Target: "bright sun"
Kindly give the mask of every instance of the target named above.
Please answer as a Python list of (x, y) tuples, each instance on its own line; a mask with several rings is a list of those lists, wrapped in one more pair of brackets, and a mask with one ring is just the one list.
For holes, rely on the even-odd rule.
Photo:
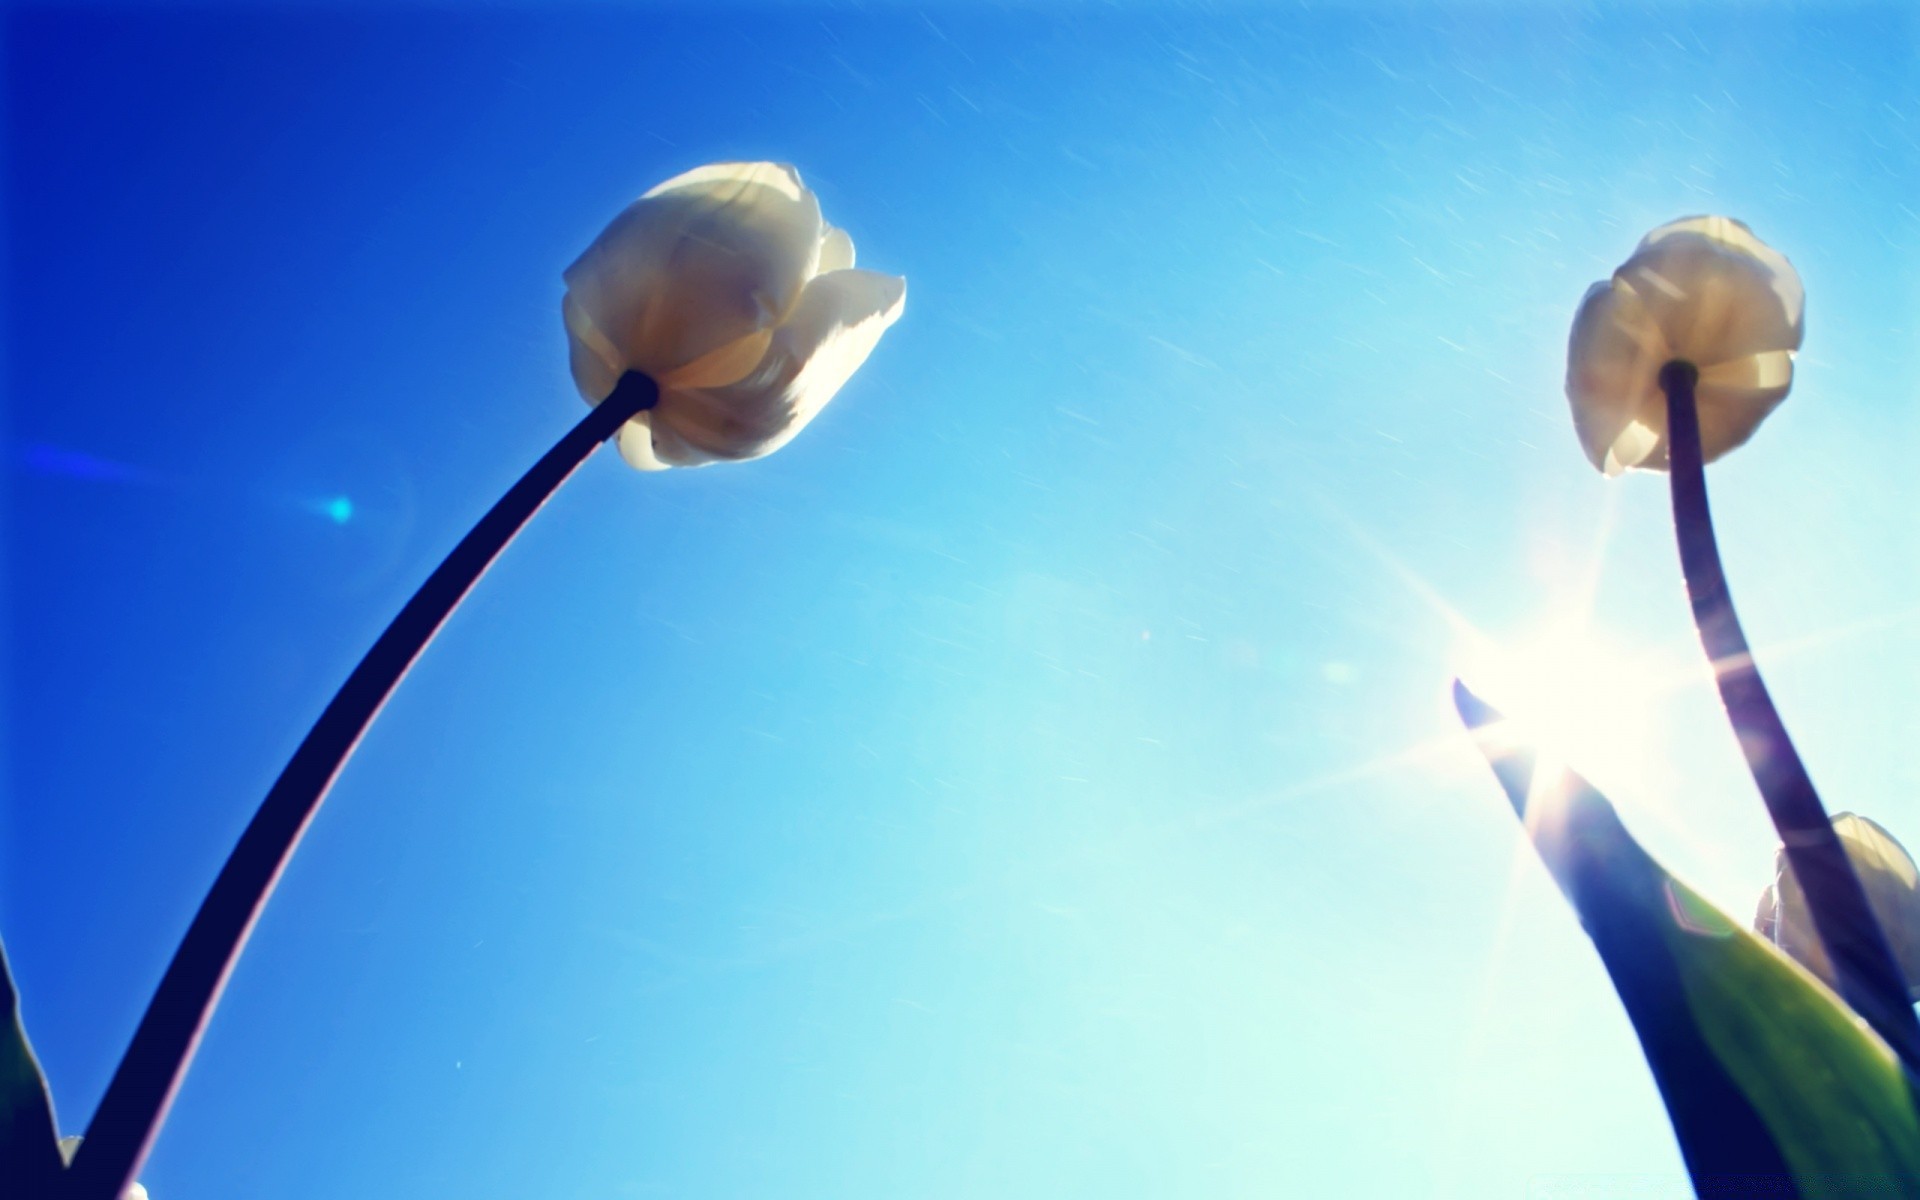
[(1549, 759), (1573, 767), (1604, 791), (1615, 787), (1628, 794), (1646, 786), (1650, 769), (1658, 766), (1659, 716), (1673, 680), (1669, 674), (1596, 634), (1582, 617), (1561, 617), (1516, 635), (1496, 637), (1475, 632), (1464, 633), (1456, 651), (1457, 673), (1467, 686), (1503, 712), (1514, 726), (1514, 732)]

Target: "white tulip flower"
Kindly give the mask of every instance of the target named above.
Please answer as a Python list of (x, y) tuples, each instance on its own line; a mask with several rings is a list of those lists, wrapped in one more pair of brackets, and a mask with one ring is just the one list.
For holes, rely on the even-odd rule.
[[(351, 673), (277, 778), (197, 913), (99, 1103), (88, 1144), (69, 1143), (66, 1191), (93, 1198), (121, 1189), (121, 1200), (146, 1200), (136, 1176), (250, 930), (337, 774), (389, 697), (444, 622), (521, 528), (596, 449), (615, 436), (625, 460), (643, 469), (760, 457), (782, 446), (813, 418), (863, 362), (904, 307), (905, 280), (856, 269), (848, 235), (823, 223), (817, 201), (791, 166), (727, 162), (698, 168), (656, 187), (624, 210), (565, 273), (564, 313), (575, 383), (592, 408), (514, 483), (435, 568)], [(37, 1118), (29, 1094), (20, 1120), (52, 1122), (42, 1094)], [(12, 992), (0, 953), (0, 991)]]
[[(1902, 844), (1877, 822), (1845, 811), (1832, 817), (1832, 823), (1906, 980), (1913, 999), (1920, 1000), (1920, 870)], [(1805, 895), (1782, 849), (1776, 856), (1776, 880), (1761, 896), (1755, 929), (1828, 984), (1834, 984), (1834, 974), (1826, 949), (1815, 929)]]
[(1699, 371), (1696, 393), (1704, 461), (1710, 462), (1746, 441), (1762, 421), (1786, 397), (1792, 381), (1793, 358), (1803, 339), (1804, 290), (1789, 260), (1756, 238), (1745, 224), (1727, 217), (1701, 216), (1679, 220), (1652, 231), (1613, 276), (1588, 290), (1575, 318), (1570, 341), (1566, 389), (1581, 442), (1592, 462), (1611, 477), (1633, 467), (1664, 471), (1668, 462), (1666, 398), (1658, 382), (1660, 368), (1674, 359), (1690, 363)]
[(588, 403), (599, 404), (628, 370), (650, 376), (660, 386), (659, 402), (620, 429), (618, 447), (630, 465), (649, 470), (759, 457), (780, 448), (812, 420), (861, 364), (904, 308), (905, 279), (854, 268), (854, 244), (845, 232), (824, 223), (816, 197), (792, 166), (770, 163), (720, 163), (697, 168), (653, 188), (618, 215), (564, 274), (567, 290), (563, 305), (575, 384)]

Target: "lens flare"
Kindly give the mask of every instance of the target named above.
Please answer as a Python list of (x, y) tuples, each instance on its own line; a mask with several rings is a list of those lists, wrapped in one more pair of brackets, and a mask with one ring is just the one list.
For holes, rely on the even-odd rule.
[(1669, 675), (1599, 635), (1580, 617), (1562, 617), (1511, 637), (1495, 637), (1474, 632), (1464, 633), (1456, 650), (1457, 674), (1468, 686), (1506, 714), (1516, 736), (1536, 747), (1545, 758), (1580, 771), (1604, 789), (1612, 785), (1626, 792), (1644, 783), (1655, 762), (1660, 741), (1657, 720), (1666, 692), (1672, 691)]

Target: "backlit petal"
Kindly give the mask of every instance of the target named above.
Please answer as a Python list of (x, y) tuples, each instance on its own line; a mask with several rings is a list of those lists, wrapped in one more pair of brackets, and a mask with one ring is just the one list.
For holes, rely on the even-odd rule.
[(664, 387), (713, 387), (736, 383), (752, 372), (764, 357), (772, 339), (773, 330), (769, 328), (754, 332), (662, 376), (656, 380)]
[(1793, 360), (1791, 351), (1776, 351), (1718, 364), (1702, 371), (1696, 389), (1696, 402), (1700, 420), (1703, 460), (1710, 462), (1745, 443), (1766, 417), (1785, 399), (1791, 384)]
[(1665, 403), (1656, 383), (1659, 367), (1670, 356), (1664, 339), (1632, 289), (1615, 282), (1601, 282), (1590, 288), (1576, 315), (1569, 343), (1566, 389), (1580, 441), (1592, 463), (1610, 475), (1643, 463), (1665, 439)]
[[(775, 331), (767, 356), (743, 381), (724, 388), (668, 390), (655, 411), (653, 454), (677, 466), (699, 454), (711, 460), (738, 460), (762, 456), (784, 445), (818, 413), (867, 358), (883, 333), (904, 309), (905, 280), (868, 271), (846, 270), (821, 275), (809, 284), (790, 320)], [(678, 444), (668, 445), (669, 431)]]
[(843, 229), (828, 226), (823, 236), (817, 271), (822, 274), (854, 268), (856, 259), (854, 245), (850, 237)]
[(1674, 221), (1651, 232), (1642, 240), (1642, 249), (1676, 234), (1696, 234), (1710, 238), (1738, 252), (1756, 259), (1770, 271), (1772, 288), (1780, 300), (1783, 311), (1796, 328), (1803, 323), (1805, 298), (1802, 280), (1785, 255), (1760, 240), (1744, 222), (1724, 216), (1704, 215)]
[[(791, 311), (819, 259), (823, 230), (817, 201), (790, 166), (766, 163), (729, 163), (698, 168), (656, 187), (619, 214), (565, 273), (569, 298), (619, 355), (614, 367), (639, 370), (662, 380), (721, 351), (779, 324)], [(698, 373), (702, 382), (716, 378), (710, 369)], [(738, 359), (720, 355), (729, 367)]]
[(623, 424), (616, 437), (616, 446), (623, 460), (636, 469), (647, 471), (665, 470), (673, 464), (662, 461), (653, 449), (652, 438), (651, 413), (641, 413)]
[(610, 394), (625, 369), (620, 363), (624, 357), (606, 338), (569, 292), (563, 299), (563, 320), (569, 335), (570, 370), (579, 392), (589, 403), (596, 405)]
[(1777, 252), (1757, 253), (1755, 247), (1765, 249), (1744, 225), (1725, 217), (1701, 217), (1673, 223), (1651, 233), (1615, 276), (1632, 287), (1664, 334), (1675, 355), (1703, 369), (1759, 353), (1798, 349), (1802, 339), (1803, 292), (1794, 268)]

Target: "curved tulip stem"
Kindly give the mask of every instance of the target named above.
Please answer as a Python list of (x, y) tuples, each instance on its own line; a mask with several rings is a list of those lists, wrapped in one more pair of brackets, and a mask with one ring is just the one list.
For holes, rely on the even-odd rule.
[(269, 895), (341, 767), (400, 680), (463, 597), (517, 533), (592, 452), (634, 414), (652, 407), (659, 397), (655, 383), (645, 376), (628, 372), (612, 394), (566, 434), (483, 516), (405, 605), (336, 693), (270, 790), (204, 900), (155, 993), (66, 1174), (63, 1200), (116, 1200), (139, 1169), (232, 968)]
[(1735, 612), (1712, 525), (1706, 488), (1695, 388), (1698, 370), (1690, 363), (1675, 361), (1664, 365), (1659, 380), (1668, 400), (1671, 492), (1681, 563), (1699, 636), (1713, 669), (1723, 704), (1806, 899), (1816, 929), (1832, 963), (1839, 993), (1890, 1045), (1911, 1070), (1920, 1071), (1920, 1029), (1905, 980), (1849, 860), (1763, 682)]

